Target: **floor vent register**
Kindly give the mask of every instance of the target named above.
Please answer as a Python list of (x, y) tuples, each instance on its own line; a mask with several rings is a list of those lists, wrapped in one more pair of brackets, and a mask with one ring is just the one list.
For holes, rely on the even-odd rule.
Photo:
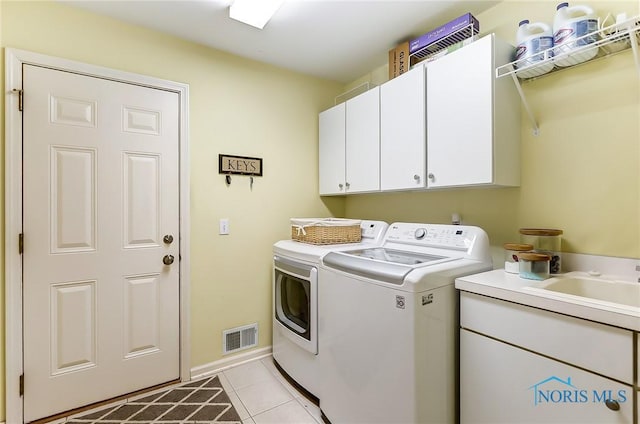
[(250, 325), (229, 329), (223, 331), (223, 354), (231, 353), (257, 346), (258, 338), (258, 324), (256, 323)]

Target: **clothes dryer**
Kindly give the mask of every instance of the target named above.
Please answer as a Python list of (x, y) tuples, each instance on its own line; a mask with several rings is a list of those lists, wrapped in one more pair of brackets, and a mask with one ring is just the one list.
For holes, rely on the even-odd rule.
[(361, 223), (362, 241), (358, 243), (325, 245), (314, 245), (292, 240), (283, 240), (274, 244), (273, 289), (273, 357), (278, 367), (299, 385), (317, 398), (320, 397), (318, 359), (321, 353), (321, 348), (318, 344), (318, 290), (322, 282), (318, 275), (320, 259), (328, 252), (370, 247), (380, 245), (388, 224), (381, 221), (362, 220)]

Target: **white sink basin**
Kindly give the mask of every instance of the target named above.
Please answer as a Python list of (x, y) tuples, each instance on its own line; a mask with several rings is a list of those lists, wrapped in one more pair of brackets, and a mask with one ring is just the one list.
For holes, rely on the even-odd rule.
[(551, 282), (540, 288), (556, 292), (614, 303), (626, 305), (640, 308), (640, 284), (627, 282), (580, 278), (573, 278), (561, 278)]
[(575, 276), (571, 273), (564, 276), (556, 277), (534, 283), (528, 288), (541, 293), (570, 300), (578, 300), (610, 306), (621, 307), (625, 309), (630, 309), (635, 312), (640, 312), (640, 283), (629, 282), (604, 278), (594, 278), (583, 276)]

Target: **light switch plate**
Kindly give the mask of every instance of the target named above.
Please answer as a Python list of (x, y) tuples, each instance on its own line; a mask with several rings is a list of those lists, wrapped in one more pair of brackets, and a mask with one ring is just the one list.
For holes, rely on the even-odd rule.
[(222, 235), (228, 235), (229, 233), (229, 220), (226, 218), (222, 218), (224, 219), (220, 219), (219, 224), (219, 234)]

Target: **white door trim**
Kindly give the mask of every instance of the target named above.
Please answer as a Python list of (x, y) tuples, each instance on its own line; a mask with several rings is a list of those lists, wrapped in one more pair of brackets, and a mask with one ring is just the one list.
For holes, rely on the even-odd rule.
[(179, 203), (180, 229), (179, 247), (180, 251), (180, 376), (183, 381), (190, 380), (190, 315), (189, 311), (190, 287), (190, 223), (188, 109), (189, 85), (63, 59), (16, 49), (6, 48), (5, 53), (5, 249), (5, 308), (6, 422), (23, 423), (23, 405), (19, 390), (19, 379), (23, 369), (22, 353), (23, 349), (22, 327), (22, 257), (18, 250), (19, 235), (22, 231), (22, 116), (19, 110), (19, 95), (11, 90), (23, 88), (22, 65), (28, 64), (123, 82), (175, 92), (179, 97), (179, 179), (180, 199)]

